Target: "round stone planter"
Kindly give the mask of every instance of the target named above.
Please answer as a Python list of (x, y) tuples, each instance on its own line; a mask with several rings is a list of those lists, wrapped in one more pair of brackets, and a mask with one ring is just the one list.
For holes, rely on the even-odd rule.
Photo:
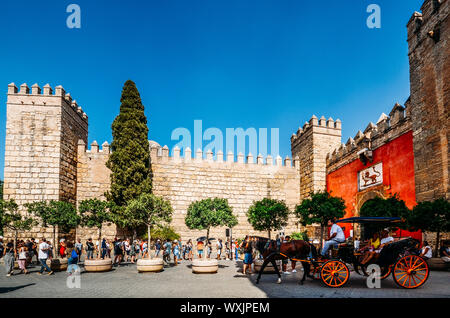
[[(257, 259), (259, 260), (255, 260), (253, 264), (254, 264), (254, 272), (257, 273), (260, 271), (264, 261)], [(272, 264), (273, 263), (268, 263), (264, 270), (264, 273), (276, 273), (276, 272)], [(276, 263), (278, 266), (279, 271), (281, 271), (281, 261), (277, 260)]]
[(87, 272), (101, 272), (110, 271), (112, 268), (112, 259), (107, 258), (105, 259), (93, 259), (85, 260), (84, 263), (84, 267)]
[(55, 272), (68, 270), (67, 269), (68, 267), (68, 258), (62, 259), (56, 258), (58, 259), (52, 259), (51, 262), (48, 258), (46, 262), (50, 269)]
[(430, 270), (435, 270), (439, 271), (440, 270), (444, 271), (450, 269), (450, 264), (445, 262), (440, 258), (431, 258), (426, 261), (428, 265)]
[(159, 272), (163, 270), (164, 264), (163, 260), (160, 258), (156, 258), (152, 259), (139, 259), (137, 262), (137, 268), (138, 272)]
[(192, 261), (192, 269), (193, 273), (217, 273), (218, 269), (218, 260), (214, 259), (206, 260), (201, 260), (197, 259)]

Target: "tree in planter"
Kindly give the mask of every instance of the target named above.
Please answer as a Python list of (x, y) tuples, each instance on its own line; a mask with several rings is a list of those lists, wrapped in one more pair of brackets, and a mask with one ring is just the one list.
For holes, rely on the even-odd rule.
[[(400, 199), (399, 194), (395, 194), (386, 199), (378, 197), (373, 199), (369, 200), (363, 204), (360, 210), (360, 216), (377, 217), (399, 217), (403, 218), (408, 219), (411, 213), (411, 209), (408, 209), (404, 201)], [(367, 224), (363, 227), (368, 230), (372, 233), (377, 232), (386, 227), (386, 224)], [(399, 223), (396, 227), (404, 229), (408, 227), (406, 223)]]
[(56, 229), (57, 228), (64, 233), (68, 233), (71, 229), (75, 229), (80, 223), (81, 219), (76, 210), (73, 204), (63, 201), (55, 201), (53, 200), (49, 202), (45, 201), (41, 201), (25, 204), (29, 213), (33, 214), (39, 218), (41, 222), (41, 226), (44, 227), (52, 226), (53, 230), (53, 247), (55, 258), (57, 254)]
[[(120, 112), (112, 124), (112, 130), (113, 140), (111, 146), (112, 152), (106, 164), (111, 171), (111, 186), (110, 191), (106, 193), (107, 201), (112, 201), (119, 207), (125, 207), (128, 201), (138, 198), (141, 193), (151, 193), (150, 149), (149, 150), (147, 121), (139, 93), (134, 82), (129, 80), (125, 82), (122, 92)], [(117, 212), (124, 212), (124, 210), (117, 210)]]
[[(226, 226), (231, 228), (238, 224), (236, 216), (232, 214), (232, 209), (228, 204), (228, 200), (217, 198), (211, 199), (210, 198), (199, 201), (192, 202), (188, 208), (186, 217), (185, 218), (185, 224), (189, 229), (202, 230), (206, 230), (206, 242), (209, 242), (209, 234), (211, 228), (219, 226)], [(206, 258), (206, 253), (204, 253), (204, 258)]]
[(0, 199), (0, 210), (2, 221), (2, 225), (7, 229), (14, 233), (14, 250), (16, 250), (16, 245), (19, 231), (29, 231), (36, 224), (35, 220), (27, 215), (22, 215), (18, 210), (18, 206), (14, 200), (5, 201)]
[(413, 209), (412, 212), (406, 220), (409, 227), (414, 230), (420, 229), (422, 230), (436, 233), (436, 247), (434, 251), (434, 257), (437, 257), (440, 243), (440, 233), (445, 232), (450, 232), (450, 202), (444, 199), (439, 199), (431, 202), (426, 201), (418, 203)]
[(320, 224), (321, 228), (320, 235), (320, 247), (322, 245), (324, 230), (327, 226), (329, 221), (335, 218), (342, 218), (345, 214), (345, 201), (339, 197), (333, 197), (330, 193), (325, 191), (326, 192), (319, 192), (312, 194), (310, 198), (303, 200), (300, 204), (296, 206), (294, 213), (298, 219), (300, 224), (304, 226), (315, 224)]
[(113, 219), (111, 214), (108, 210), (108, 202), (100, 200), (95, 198), (81, 201), (78, 209), (80, 214), (81, 220), (80, 224), (85, 227), (91, 228), (96, 227), (98, 230), (98, 235), (99, 249), (97, 258), (100, 258), (101, 254), (101, 245), (102, 227), (105, 222), (111, 222)]
[(165, 223), (167, 224), (171, 222), (172, 218), (173, 209), (169, 201), (153, 194), (143, 193), (136, 199), (131, 200), (127, 205), (124, 214), (126, 220), (127, 218), (129, 227), (135, 228), (141, 225), (147, 225), (148, 245), (148, 258), (152, 258), (150, 250), (151, 234), (151, 230), (156, 226), (160, 226)]
[(283, 201), (274, 199), (264, 198), (263, 200), (257, 201), (252, 204), (247, 212), (248, 221), (256, 231), (267, 231), (269, 239), (271, 239), (271, 230), (280, 230), (287, 225), (287, 222), (289, 214), (289, 209)]

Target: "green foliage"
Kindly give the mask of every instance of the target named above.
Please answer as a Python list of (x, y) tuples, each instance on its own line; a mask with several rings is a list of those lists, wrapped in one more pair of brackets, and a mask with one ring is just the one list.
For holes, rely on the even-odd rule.
[[(151, 239), (154, 240), (158, 239), (162, 240), (166, 240), (167, 239), (171, 241), (176, 240), (174, 239), (179, 240), (181, 236), (171, 227), (169, 226), (157, 226), (151, 229)], [(146, 232), (143, 236), (142, 234), (142, 239), (146, 240), (148, 239), (148, 235)]]
[(394, 194), (394, 195), (386, 199), (381, 198), (377, 197), (368, 201), (364, 203), (360, 210), (360, 216), (377, 217), (406, 217), (410, 214), (410, 210), (406, 206), (405, 201), (401, 200), (398, 194)]
[(288, 216), (290, 212), (284, 201), (266, 198), (259, 201), (253, 202), (252, 206), (248, 209), (247, 214), (248, 221), (256, 231), (268, 231), (270, 237), (270, 232), (274, 230), (280, 230), (287, 225)]
[(62, 231), (67, 233), (72, 229), (76, 228), (80, 223), (81, 219), (77, 212), (75, 208), (71, 203), (63, 201), (53, 201), (48, 202), (42, 201), (25, 204), (27, 208), (29, 213), (33, 214), (39, 218), (41, 222), (41, 226), (46, 227), (51, 226), (55, 227), (58, 226)]
[(122, 92), (120, 112), (112, 124), (112, 130), (113, 140), (111, 146), (112, 152), (106, 165), (111, 171), (111, 186), (110, 190), (106, 195), (108, 200), (113, 202), (120, 207), (124, 207), (128, 201), (138, 198), (143, 193), (151, 193), (150, 162), (150, 153), (148, 139), (148, 133), (147, 120), (139, 93), (134, 82), (129, 80), (125, 82)]
[(129, 227), (135, 228), (141, 225), (144, 225), (152, 227), (156, 225), (160, 225), (171, 222), (172, 218), (173, 209), (170, 202), (161, 197), (151, 194), (145, 193), (140, 195), (137, 199), (131, 200), (125, 208), (123, 224)]
[(232, 213), (232, 209), (229, 205), (227, 199), (216, 198), (212, 199), (209, 198), (199, 201), (192, 202), (188, 208), (186, 217), (185, 218), (185, 223), (189, 229), (208, 230), (208, 234), (210, 228), (220, 226), (234, 227), (238, 222), (236, 217)]
[(81, 201), (78, 208), (81, 218), (81, 222), (80, 222), (82, 226), (91, 228), (94, 227), (101, 229), (103, 225), (103, 223), (107, 222), (111, 222), (113, 219), (112, 214), (108, 210), (108, 203), (95, 198), (96, 199), (90, 199)]
[[(364, 203), (360, 210), (360, 216), (377, 217), (399, 217), (407, 219), (410, 217), (411, 211), (412, 210), (408, 209), (404, 201), (400, 199), (399, 194), (395, 194), (387, 199), (377, 197), (368, 201)], [(370, 233), (381, 230), (381, 229), (386, 227), (386, 225), (380, 224), (368, 224), (363, 227)], [(401, 223), (395, 226), (405, 229), (408, 227), (407, 223)]]
[(411, 214), (409, 218), (407, 218), (408, 224), (411, 229), (420, 229), (424, 231), (435, 232), (450, 232), (450, 202), (444, 199), (439, 199), (431, 202), (427, 201), (418, 203), (413, 209)]
[(335, 218), (342, 218), (345, 214), (345, 201), (339, 197), (333, 197), (329, 192), (319, 192), (312, 194), (311, 198), (306, 199), (301, 202), (301, 204), (297, 205), (294, 213), (299, 220), (300, 224), (304, 226), (314, 224), (319, 224), (323, 227), (327, 225), (329, 221)]
[(290, 235), (292, 240), (298, 240), (309, 241), (308, 234), (307, 236), (307, 231), (302, 231), (304, 232), (295, 232)]
[(0, 199), (0, 215), (2, 226), (14, 232), (16, 236), (19, 231), (26, 231), (31, 229), (36, 223), (34, 219), (30, 216), (21, 214), (18, 210), (18, 206), (14, 200), (5, 201)]

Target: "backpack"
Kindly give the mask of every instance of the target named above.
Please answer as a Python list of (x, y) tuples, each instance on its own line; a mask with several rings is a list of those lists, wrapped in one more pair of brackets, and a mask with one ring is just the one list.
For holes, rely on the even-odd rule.
[(71, 258), (74, 258), (72, 259), (77, 258), (78, 258), (78, 254), (77, 254), (75, 249), (73, 249), (71, 253)]

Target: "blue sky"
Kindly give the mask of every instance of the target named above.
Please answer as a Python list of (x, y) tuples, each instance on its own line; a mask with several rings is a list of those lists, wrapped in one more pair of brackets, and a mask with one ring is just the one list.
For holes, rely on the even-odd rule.
[[(343, 142), (365, 128), (370, 121), (376, 122), (382, 112), (388, 113), (397, 100), (402, 104), (409, 95), (409, 71), (406, 36), (406, 24), (413, 12), (419, 10), (423, 0), (348, 0), (344, 1), (270, 0), (95, 0), (1, 1), (0, 6), (0, 92), (0, 178), (3, 177), (7, 85), (11, 82), (45, 85), (48, 81), (53, 87), (62, 84), (89, 116), (89, 141), (111, 141), (111, 124), (119, 110), (122, 85), (128, 79), (135, 81), (142, 97), (149, 123), (149, 138), (172, 148), (176, 142), (170, 139), (173, 128), (184, 127), (193, 130), (194, 119), (201, 119), (204, 127), (231, 128), (280, 128), (280, 156), (290, 155), (290, 137), (311, 115), (340, 118), (343, 126)], [(66, 8), (71, 2), (81, 6), (81, 29), (69, 29), (66, 25)], [(381, 6), (382, 29), (368, 29), (366, 8), (371, 2)]]

